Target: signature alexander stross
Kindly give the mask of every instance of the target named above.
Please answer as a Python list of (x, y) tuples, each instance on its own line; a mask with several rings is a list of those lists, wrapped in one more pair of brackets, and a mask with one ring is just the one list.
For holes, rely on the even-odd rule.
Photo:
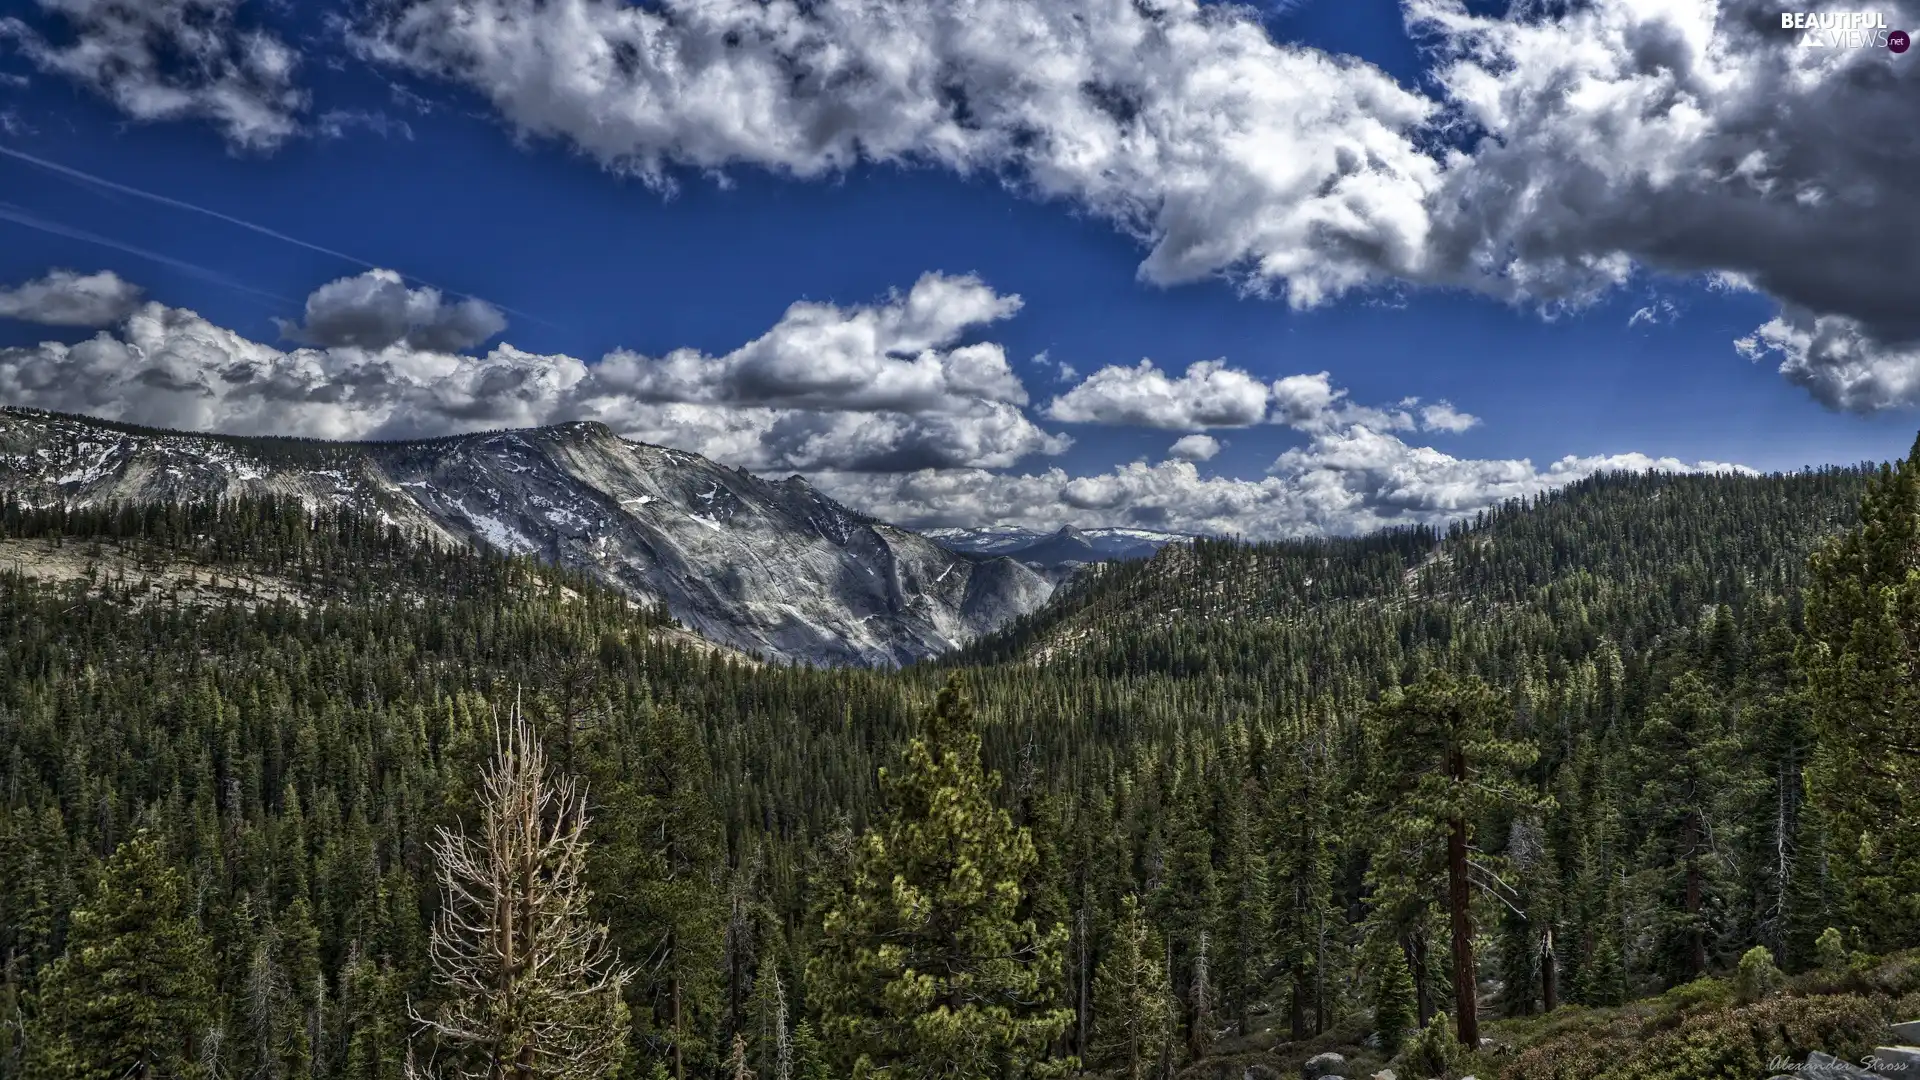
[[(1892, 1074), (1902, 1074), (1910, 1071), (1907, 1063), (1885, 1059), (1872, 1055), (1868, 1055), (1860, 1060), (1861, 1067), (1871, 1071)], [(1777, 1056), (1768, 1062), (1766, 1068), (1771, 1073), (1793, 1073), (1806, 1070), (1813, 1066), (1805, 1062), (1793, 1062), (1782, 1056)]]

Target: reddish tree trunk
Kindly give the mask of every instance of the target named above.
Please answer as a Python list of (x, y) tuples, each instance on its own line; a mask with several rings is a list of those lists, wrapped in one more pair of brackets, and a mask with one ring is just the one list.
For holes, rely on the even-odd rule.
[(1705, 937), (1699, 919), (1703, 894), (1703, 879), (1697, 850), (1700, 841), (1698, 824), (1694, 815), (1688, 814), (1684, 825), (1682, 845), (1686, 853), (1685, 907), (1689, 920), (1689, 955), (1688, 964), (1690, 976), (1697, 978), (1705, 973), (1707, 965)]

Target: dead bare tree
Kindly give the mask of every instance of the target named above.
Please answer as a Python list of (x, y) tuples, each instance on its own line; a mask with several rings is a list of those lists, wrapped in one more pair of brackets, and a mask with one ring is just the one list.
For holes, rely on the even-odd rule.
[(434, 1036), (451, 1061), (443, 1070), (430, 1065), (420, 1072), (474, 1080), (594, 1080), (609, 1073), (622, 1054), (628, 1022), (622, 992), (631, 975), (607, 949), (605, 927), (591, 921), (583, 872), (589, 847), (585, 791), (569, 776), (548, 777), (546, 757), (533, 730), (516, 705), (507, 723), (496, 730), (496, 753), (482, 783), (480, 836), (442, 828), (434, 847), (443, 897), (442, 912), (431, 933), (430, 953), (435, 975), (448, 992), (445, 1004), (430, 1017), (409, 1006), (414, 1020)]

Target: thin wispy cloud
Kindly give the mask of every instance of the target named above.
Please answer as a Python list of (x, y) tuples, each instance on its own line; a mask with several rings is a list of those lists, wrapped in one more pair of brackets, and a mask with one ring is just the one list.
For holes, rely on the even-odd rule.
[(53, 235), (113, 249), (170, 267), (228, 289), (271, 300), (280, 305), (293, 306), (299, 304), (297, 300), (246, 285), (219, 271), (53, 220), (11, 203), (0, 203), (0, 220)]
[[(30, 164), (74, 181), (147, 200), (157, 204), (202, 215), (303, 249), (337, 258), (368, 270), (386, 269), (381, 265), (347, 253), (302, 239), (271, 228), (194, 203), (139, 188), (80, 170), (15, 148), (0, 146), (0, 155)], [(498, 309), (546, 326), (557, 328), (556, 324), (532, 314), (461, 291), (447, 288), (407, 274), (409, 280), (451, 295), (483, 301)], [(151, 252), (132, 252), (152, 258)], [(289, 303), (294, 301), (275, 297)]]

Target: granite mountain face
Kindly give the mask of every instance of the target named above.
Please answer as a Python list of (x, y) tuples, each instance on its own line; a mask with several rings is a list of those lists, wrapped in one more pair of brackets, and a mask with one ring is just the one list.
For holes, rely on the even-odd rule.
[(1054, 590), (1050, 581), (1015, 559), (956, 550), (854, 511), (825, 496), (798, 476), (773, 482), (690, 453), (623, 440), (602, 424), (588, 422), (418, 441), (347, 443), (175, 433), (15, 408), (0, 408), (0, 490), (34, 505), (190, 500), (263, 493), (294, 494), (311, 505), (337, 505), (452, 543), (475, 543), (589, 572), (643, 602), (662, 603), (689, 628), (717, 642), (779, 661), (888, 666), (939, 655), (1040, 607)]

